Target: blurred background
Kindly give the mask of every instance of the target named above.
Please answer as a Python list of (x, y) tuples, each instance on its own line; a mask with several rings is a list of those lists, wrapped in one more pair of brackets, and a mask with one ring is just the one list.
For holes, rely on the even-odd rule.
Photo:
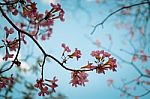
[[(52, 79), (55, 75), (58, 79), (58, 86), (55, 93), (49, 96), (43, 97), (38, 96), (38, 89), (36, 89), (32, 86), (36, 83), (36, 79), (39, 79), (41, 75), (41, 69), (38, 64), (42, 61), (43, 56), (41, 52), (33, 42), (30, 38), (26, 37), (27, 44), (21, 44), (21, 53), (19, 54), (19, 58), (22, 63), (20, 67), (16, 68), (15, 66), (9, 71), (6, 72), (2, 75), (6, 75), (10, 76), (12, 73), (15, 78), (16, 82), (12, 87), (5, 90), (0, 90), (0, 97), (7, 99), (11, 98), (14, 99), (80, 99), (112, 99), (149, 99), (150, 95), (150, 60), (149, 62), (150, 54), (150, 29), (150, 3), (140, 5), (120, 10), (111, 16), (101, 25), (99, 25), (107, 16), (113, 12), (125, 6), (127, 6), (141, 3), (142, 2), (150, 2), (149, 0), (41, 0), (37, 2), (37, 0), (32, 0), (36, 2), (39, 12), (43, 12), (43, 14), (46, 9), (50, 9), (50, 2), (55, 4), (60, 3), (65, 12), (65, 21), (61, 23), (58, 19), (52, 27), (53, 31), (50, 38), (44, 41), (39, 39), (39, 42), (45, 50), (45, 51), (54, 56), (61, 61), (61, 55), (63, 51), (61, 44), (63, 43), (67, 44), (73, 51), (75, 47), (76, 48), (80, 49), (82, 53), (81, 59), (79, 61), (71, 60), (66, 64), (69, 68), (78, 69), (83, 66), (89, 61), (95, 60), (90, 56), (91, 51), (96, 50), (104, 50), (110, 53), (113, 57), (117, 59), (117, 72), (107, 71), (106, 74), (98, 74), (94, 72), (89, 72), (88, 83), (86, 83), (84, 87), (80, 86), (76, 87), (72, 87), (69, 83), (71, 79), (71, 73), (60, 66), (56, 62), (49, 58), (47, 60), (44, 67), (44, 78), (48, 78)], [(3, 62), (4, 50), (0, 48), (0, 65), (2, 70), (9, 67), (10, 62)], [(9, 25), (1, 16), (0, 21), (1, 25), (0, 26), (0, 39), (2, 40), (5, 36), (3, 28), (4, 27), (4, 23)], [(14, 18), (10, 18), (14, 21), (23, 21), (18, 17)], [(111, 80), (113, 83), (109, 84)], [(94, 27), (96, 29), (93, 31)], [(94, 26), (98, 25), (97, 27)]]

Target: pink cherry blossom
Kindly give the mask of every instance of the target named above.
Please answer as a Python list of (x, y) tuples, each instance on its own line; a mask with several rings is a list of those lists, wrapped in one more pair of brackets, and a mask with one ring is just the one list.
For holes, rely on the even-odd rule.
[(92, 51), (91, 54), (91, 56), (95, 57), (99, 56), (101, 56), (99, 55), (104, 53), (104, 50), (95, 50), (97, 51)]
[(96, 62), (94, 62), (98, 65), (94, 67), (96, 68), (93, 69), (96, 69), (96, 73), (100, 73), (98, 74), (103, 73), (105, 74), (105, 71), (108, 70), (116, 71), (116, 67), (117, 67), (116, 63), (116, 59), (112, 58), (114, 57), (109, 57), (112, 55), (110, 54), (109, 53), (104, 51), (105, 50), (95, 50), (97, 51), (92, 51), (91, 54), (91, 56), (96, 58)]
[(73, 84), (71, 85), (77, 87), (77, 85), (84, 86), (85, 86), (85, 82), (88, 82), (88, 78), (87, 80), (88, 74), (87, 73), (78, 71), (75, 71), (71, 72), (71, 78), (72, 78), (70, 82), (70, 84)]
[(134, 99), (139, 99), (139, 97), (137, 96), (135, 96)]
[(6, 53), (4, 57), (3, 56), (3, 60), (7, 61), (9, 57), (10, 58), (13, 58), (14, 54), (9, 54), (6, 50)]
[(110, 57), (111, 56), (108, 52), (104, 52), (103, 55), (103, 57)]
[(6, 34), (13, 34), (14, 33), (14, 29), (12, 28), (8, 29), (6, 25), (4, 28), (4, 29), (6, 32)]
[(40, 79), (41, 80), (36, 80), (36, 84), (34, 86), (40, 89), (41, 89), (44, 84), (44, 80)]
[(70, 47), (65, 44), (63, 42), (61, 46), (64, 48), (64, 52), (71, 52), (70, 48), (68, 48)]
[(148, 58), (144, 51), (142, 49), (141, 51), (141, 55), (142, 53), (141, 58), (141, 59), (143, 63), (147, 61), (148, 59)]
[(55, 83), (59, 80), (55, 78), (57, 77), (56, 76), (52, 78), (54, 79), (52, 80), (47, 80), (47, 79), (45, 80), (51, 83), (52, 84), (47, 86), (51, 87), (53, 93), (54, 91), (55, 93), (55, 88), (59, 86)]
[(135, 62), (138, 60), (138, 56), (137, 55), (133, 55), (132, 61)]
[(30, 2), (29, 5), (25, 6), (23, 9), (22, 15), (25, 17), (27, 17), (31, 19), (34, 19), (35, 18), (37, 14), (37, 10), (36, 3), (34, 2)]
[(58, 16), (52, 17), (52, 19), (57, 19), (58, 18), (62, 21), (64, 21), (64, 13), (65, 13), (63, 9), (62, 9), (60, 4), (55, 5), (51, 3), (50, 5), (52, 6), (52, 12), (55, 13), (53, 12), (58, 12), (59, 13)]
[(25, 39), (25, 35), (21, 33), (21, 39), (25, 45), (26, 43), (27, 45), (27, 41)]
[(0, 89), (4, 88), (8, 86), (10, 86), (14, 83), (14, 79), (12, 74), (11, 77), (0, 77)]
[(81, 56), (82, 55), (80, 49), (79, 51), (76, 47), (75, 50), (71, 55), (68, 55), (70, 59), (71, 58), (76, 57), (77, 59), (78, 60)]
[(6, 43), (7, 41), (7, 46), (8, 46), (10, 51), (17, 51), (15, 50), (19, 47), (19, 43), (17, 39), (12, 40), (14, 41), (9, 40), (9, 42), (7, 39)]
[(107, 85), (110, 86), (112, 85), (114, 81), (112, 79), (108, 79), (107, 81)]
[(150, 69), (145, 69), (146, 74), (150, 75)]
[(39, 96), (43, 95), (41, 96), (45, 96), (46, 93), (47, 95), (51, 93), (48, 91), (48, 87), (44, 86), (45, 87), (41, 88), (40, 92), (38, 94)]

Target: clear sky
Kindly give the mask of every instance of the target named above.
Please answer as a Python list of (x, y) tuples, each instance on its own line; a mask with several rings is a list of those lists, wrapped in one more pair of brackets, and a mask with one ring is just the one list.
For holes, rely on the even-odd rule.
[[(78, 68), (83, 65), (87, 63), (87, 61), (92, 59), (90, 56), (90, 52), (93, 50), (101, 49), (102, 48), (98, 48), (91, 43), (86, 37), (89, 36), (94, 40), (98, 39), (103, 43), (101, 44), (107, 48), (111, 45), (108, 39), (108, 34), (112, 35), (113, 42), (112, 49), (113, 52), (123, 57), (127, 60), (131, 58), (130, 56), (125, 53), (121, 52), (120, 49), (127, 49), (132, 50), (130, 45), (125, 45), (123, 42), (125, 38), (126, 31), (124, 30), (119, 30), (113, 25), (115, 24), (114, 20), (119, 21), (113, 16), (108, 20), (106, 22), (103, 29), (100, 27), (97, 29), (94, 35), (89, 35), (92, 29), (92, 25), (94, 25), (102, 20), (109, 14), (109, 10), (107, 10), (116, 6), (112, 4), (110, 7), (106, 6), (100, 6), (96, 4), (94, 0), (83, 0), (80, 2), (73, 0), (74, 1), (70, 2), (67, 0), (63, 2), (61, 2), (63, 9), (64, 7), (65, 13), (65, 22), (62, 23), (58, 21), (54, 26), (53, 31), (54, 29), (51, 39), (47, 42), (49, 43), (44, 43), (42, 44), (46, 46), (46, 48), (51, 54), (56, 56), (56, 57), (60, 58), (60, 54), (62, 53), (61, 44), (61, 43), (65, 43), (71, 47), (73, 51), (75, 49), (73, 48), (78, 48), (82, 50), (83, 55), (80, 61), (76, 63), (75, 61), (68, 63), (68, 66), (72, 68)], [(136, 77), (137, 73), (132, 67), (128, 66), (125, 65), (127, 64), (123, 64), (122, 63), (123, 67), (118, 65), (117, 72), (110, 72), (108, 71), (104, 76), (103, 74), (89, 73), (89, 81), (84, 88), (79, 86), (80, 87), (75, 88), (68, 84), (70, 80), (70, 72), (66, 71), (59, 66), (58, 64), (53, 61), (52, 61), (45, 70), (45, 76), (48, 77), (55, 75), (59, 78), (59, 86), (57, 90), (61, 92), (66, 95), (69, 99), (121, 99), (133, 99), (133, 97), (120, 97), (121, 92), (112, 88), (107, 86), (106, 80), (110, 78), (114, 79), (117, 86), (121, 86), (121, 79), (125, 79), (129, 80), (135, 77)], [(49, 5), (46, 6), (46, 4), (42, 3), (43, 8), (41, 10), (48, 8), (49, 8)], [(143, 99), (148, 99), (149, 95), (145, 96), (147, 97), (140, 98)]]
[[(60, 44), (65, 43), (70, 46), (71, 49), (77, 48), (81, 50), (83, 55), (79, 60), (78, 62), (74, 61), (70, 61), (67, 65), (71, 68), (78, 68), (86, 64), (87, 64), (88, 61), (93, 60), (90, 54), (92, 50), (96, 50), (98, 49), (102, 50), (102, 48), (99, 48), (92, 44), (89, 39), (86, 38), (89, 37), (93, 40), (100, 40), (103, 46), (107, 48), (111, 45), (110, 41), (109, 40), (108, 35), (112, 35), (113, 43), (112, 48), (111, 50), (115, 53), (123, 57), (127, 60), (131, 58), (130, 56), (125, 53), (120, 51), (120, 49), (125, 49), (132, 50), (130, 46), (123, 43), (125, 38), (126, 32), (125, 30), (118, 30), (114, 25), (114, 21), (119, 21), (113, 16), (108, 20), (104, 24), (104, 28), (102, 29), (101, 27), (97, 28), (96, 32), (91, 37), (90, 32), (93, 30), (92, 25), (94, 25), (97, 23), (102, 21), (109, 13), (109, 6), (100, 6), (96, 4), (94, 0), (80, 0), (83, 2), (73, 2), (77, 0), (72, 0), (72, 2), (67, 2), (70, 0), (66, 0), (66, 2), (62, 0), (61, 2), (62, 6), (63, 9), (64, 7), (65, 15), (65, 22), (56, 21), (56, 22), (53, 27), (53, 32), (52, 36), (49, 40), (45, 42), (41, 42), (41, 44), (45, 49), (46, 51), (57, 58), (61, 60), (61, 56), (63, 49), (62, 49)], [(115, 72), (107, 71), (105, 75), (103, 74), (98, 74), (94, 72), (90, 72), (88, 77), (89, 81), (90, 82), (86, 83), (85, 87), (79, 86), (77, 88), (73, 87), (69, 84), (70, 80), (70, 72), (65, 70), (54, 61), (52, 59), (51, 62), (45, 64), (45, 70), (44, 74), (45, 78), (53, 78), (53, 76), (57, 76), (58, 80), (59, 78), (58, 85), (59, 85), (56, 91), (61, 93), (68, 97), (70, 99), (133, 99), (133, 97), (120, 97), (121, 92), (111, 87), (109, 87), (108, 88), (106, 80), (111, 78), (114, 79), (115, 85), (120, 86), (121, 86), (121, 79), (125, 79), (129, 80), (137, 76), (137, 72), (131, 67), (123, 63), (121, 66), (117, 60), (118, 64), (117, 72)], [(46, 9), (50, 9), (50, 6), (47, 1), (50, 1), (54, 3), (54, 2), (58, 0), (39, 0), (42, 1), (38, 3), (39, 9), (40, 11), (44, 11)], [(150, 95), (145, 96), (139, 99), (149, 99)], [(31, 74), (25, 74), (27, 78), (27, 79), (31, 77)], [(40, 52), (36, 51), (34, 53), (38, 54)], [(114, 6), (112, 2), (111, 8)], [(37, 79), (35, 76), (34, 80)]]

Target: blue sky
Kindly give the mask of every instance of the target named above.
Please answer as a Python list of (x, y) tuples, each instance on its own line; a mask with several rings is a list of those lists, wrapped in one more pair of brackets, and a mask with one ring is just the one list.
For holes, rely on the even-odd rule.
[[(91, 0), (86, 0), (82, 2), (82, 6), (87, 8), (83, 9), (79, 7), (75, 7), (76, 4), (72, 2), (72, 4), (67, 2), (60, 2), (64, 5), (61, 6), (65, 9), (65, 22), (61, 23), (60, 21), (56, 22), (53, 28), (53, 32), (52, 36), (49, 41), (45, 43), (41, 43), (46, 46), (46, 50), (50, 52), (51, 54), (56, 56), (59, 59), (62, 52), (61, 46), (61, 43), (65, 43), (70, 46), (73, 51), (75, 49), (73, 48), (78, 48), (82, 50), (83, 55), (79, 62), (70, 61), (68, 64), (69, 67), (74, 68), (78, 68), (83, 65), (87, 63), (88, 60), (93, 60), (90, 56), (90, 52), (93, 50), (101, 49), (102, 48), (98, 48), (91, 43), (85, 36), (89, 36), (94, 40), (99, 39), (106, 48), (110, 45), (107, 35), (108, 34), (112, 35), (113, 41), (112, 51), (117, 54), (122, 56), (123, 57), (127, 60), (131, 58), (131, 56), (126, 54), (126, 53), (120, 51), (120, 49), (128, 49), (128, 51), (132, 51), (131, 46), (123, 44), (124, 39), (126, 31), (124, 30), (117, 30), (114, 26), (114, 20), (116, 20), (114, 16), (113, 16), (108, 20), (106, 22), (103, 29), (100, 27), (97, 29), (94, 35), (89, 35), (92, 29), (92, 25), (94, 25), (102, 20), (109, 14), (109, 9), (108, 12), (106, 6), (99, 7), (96, 3)], [(68, 84), (70, 80), (70, 72), (66, 71), (59, 66), (56, 62), (52, 61), (48, 66), (47, 68), (45, 65), (45, 77), (50, 77), (56, 74), (59, 79), (59, 86), (58, 91), (63, 93), (70, 99), (101, 99), (99, 98), (106, 99), (112, 99), (110, 98), (117, 99), (133, 99), (133, 97), (120, 97), (121, 92), (112, 88), (107, 86), (106, 80), (110, 78), (114, 79), (117, 86), (121, 86), (121, 78), (127, 78), (127, 80), (129, 80), (137, 76), (137, 72), (131, 67), (129, 66), (125, 66), (128, 64), (121, 64), (123, 65), (122, 69), (118, 64), (117, 72), (110, 72), (108, 71), (105, 75), (101, 74), (97, 74), (93, 72), (89, 73), (89, 81), (84, 88), (79, 86), (80, 87), (75, 88)], [(148, 99), (149, 95), (145, 96), (147, 97), (140, 98), (143, 99)], [(49, 5), (45, 5), (45, 9), (50, 6)], [(44, 6), (44, 2), (42, 5)], [(49, 46), (46, 45), (48, 44)]]
[[(95, 34), (91, 36), (90, 33), (92, 30), (92, 25), (94, 25), (104, 19), (109, 13), (109, 7), (103, 6), (102, 7), (98, 5), (93, 1), (95, 0), (83, 0), (82, 5), (83, 3), (83, 7), (75, 6), (76, 4), (73, 3), (71, 4), (67, 2), (60, 1), (65, 11), (65, 22), (56, 21), (53, 27), (53, 32), (52, 37), (47, 41), (39, 43), (44, 47), (46, 51), (57, 58), (61, 60), (61, 56), (63, 49), (62, 49), (60, 44), (65, 43), (70, 46), (71, 49), (77, 48), (81, 50), (83, 54), (82, 58), (78, 62), (74, 61), (70, 61), (67, 65), (71, 68), (78, 68), (86, 64), (88, 60), (93, 60), (90, 54), (92, 50), (96, 50), (98, 49), (102, 50), (102, 48), (98, 48), (91, 43), (86, 37), (86, 36), (90, 37), (94, 40), (98, 39), (99, 40), (101, 41), (103, 46), (107, 48), (111, 45), (108, 39), (108, 34), (112, 35), (113, 42), (112, 51), (117, 54), (123, 57), (127, 60), (131, 58), (131, 56), (119, 50), (122, 49), (128, 49), (128, 51), (132, 51), (131, 46), (122, 44), (125, 38), (125, 35), (127, 31), (123, 30), (119, 30), (114, 27), (114, 20), (117, 20), (114, 16), (112, 17), (104, 23), (104, 28), (102, 29), (101, 27), (97, 28)], [(67, 96), (70, 99), (125, 99), (133, 99), (133, 97), (120, 97), (121, 92), (112, 88), (107, 86), (106, 80), (110, 78), (114, 79), (117, 86), (121, 86), (121, 78), (127, 78), (127, 80), (129, 80), (135, 77), (136, 77), (137, 73), (134, 69), (126, 64), (122, 63), (123, 67), (118, 64), (117, 72), (115, 72), (107, 71), (105, 75), (103, 74), (97, 74), (94, 72), (90, 72), (89, 75), (89, 81), (84, 88), (80, 86), (76, 88), (71, 86), (71, 84), (69, 84), (70, 80), (70, 72), (65, 70), (54, 61), (52, 59), (51, 62), (47, 62), (45, 65), (44, 74), (45, 78), (53, 78), (53, 76), (57, 76), (58, 80), (59, 79), (58, 83), (59, 87), (55, 91), (60, 92)], [(42, 13), (45, 9), (50, 9), (50, 8), (49, 4), (45, 2), (47, 1), (55, 2), (55, 0), (44, 0), (43, 4), (42, 2), (38, 3), (39, 9)], [(150, 95), (145, 96), (139, 99), (149, 99)], [(31, 74), (25, 74), (28, 80), (31, 76)], [(36, 77), (32, 77), (35, 81), (37, 79)], [(33, 53), (35, 54), (40, 53), (37, 51)], [(34, 47), (35, 51), (38, 48)], [(85, 6), (84, 4), (85, 1)], [(113, 3), (112, 6), (113, 8)], [(40, 73), (38, 76), (39, 77)]]

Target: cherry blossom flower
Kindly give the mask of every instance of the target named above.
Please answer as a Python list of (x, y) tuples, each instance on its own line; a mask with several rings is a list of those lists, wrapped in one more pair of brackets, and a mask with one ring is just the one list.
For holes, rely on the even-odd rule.
[(21, 33), (21, 39), (25, 45), (26, 43), (27, 45), (27, 41), (25, 39), (25, 35)]
[(96, 2), (98, 5), (101, 1), (100, 0), (96, 0)]
[(55, 5), (52, 3), (50, 3), (50, 5), (54, 10), (56, 12), (60, 10), (61, 9), (61, 5), (59, 4)]
[(59, 80), (55, 78), (57, 77), (53, 77), (53, 80), (49, 80), (45, 79), (45, 81), (47, 81), (51, 83), (52, 84), (47, 86), (51, 87), (53, 93), (54, 91), (55, 93), (55, 88), (59, 86), (55, 83)]
[(8, 40), (10, 41), (5, 41), (7, 42), (7, 46), (8, 46), (10, 51), (17, 51), (15, 50), (19, 47), (19, 43), (17, 39), (12, 40), (14, 41)]
[(91, 54), (91, 56), (95, 57), (96, 59), (100, 60), (101, 56), (100, 58), (100, 54), (104, 55), (102, 54), (104, 54), (104, 50), (95, 50), (97, 51), (92, 51)]
[(108, 79), (107, 81), (107, 85), (110, 86), (112, 85), (114, 81), (112, 79)]
[(104, 52), (103, 55), (103, 57), (110, 57), (110, 54), (108, 52)]
[[(15, 16), (18, 14), (18, 11), (15, 6), (7, 6), (7, 10), (5, 11), (10, 12)], [(3, 0), (3, 1), (7, 2), (4, 0)]]
[(141, 51), (141, 55), (142, 53), (141, 59), (143, 63), (147, 61), (148, 59), (148, 58), (144, 51), (142, 49)]
[(147, 61), (148, 59), (147, 55), (142, 55), (142, 61), (143, 63)]
[(93, 51), (91, 52), (91, 56), (95, 57), (100, 55), (100, 51), (98, 49), (97, 51)]
[(0, 77), (0, 89), (7, 87), (5, 86), (9, 86), (13, 85), (14, 81), (13, 75), (10, 76), (12, 77)]
[(36, 80), (36, 84), (34, 86), (40, 89), (40, 92), (38, 94), (39, 96), (43, 95), (41, 96), (45, 96), (46, 93), (47, 95), (51, 92), (48, 91), (48, 87), (46, 85), (45, 87), (44, 80), (40, 79), (41, 80)]
[(42, 39), (43, 41), (46, 40), (47, 35), (45, 34), (44, 33), (41, 37), (41, 41)]
[(108, 67), (106, 67), (103, 65), (98, 65), (96, 68), (96, 73), (100, 74), (101, 73), (105, 74), (105, 70), (108, 70)]
[(98, 47), (102, 46), (101, 45), (100, 39), (99, 41), (98, 39), (93, 43)]
[(89, 69), (93, 69), (97, 67), (92, 65), (94, 63), (89, 63), (88, 61), (88, 64), (84, 66), (81, 67), (81, 69), (85, 69), (83, 68)]
[(6, 85), (6, 80), (2, 79), (0, 82), (0, 89), (5, 88), (7, 84)]
[(133, 55), (132, 61), (135, 62), (138, 60), (138, 56), (137, 55)]
[(44, 80), (40, 79), (41, 80), (36, 80), (36, 84), (34, 86), (40, 89), (42, 88), (44, 84)]
[(6, 32), (6, 34), (13, 34), (14, 33), (14, 29), (12, 28), (8, 29), (6, 25), (4, 28), (4, 29)]
[(39, 93), (38, 94), (39, 96), (43, 95), (41, 96), (45, 96), (46, 93), (47, 95), (51, 93), (48, 91), (48, 87), (46, 86), (45, 86), (41, 88)]
[(30, 0), (26, 0), (28, 3), (32, 1)]
[(88, 82), (88, 78), (87, 80), (88, 74), (87, 73), (79, 71), (75, 71), (71, 72), (71, 78), (72, 78), (70, 82), (70, 84), (73, 84), (71, 85), (77, 87), (77, 85), (84, 86), (85, 86), (85, 82)]
[(15, 17), (18, 13), (18, 10), (16, 9), (15, 8), (12, 12), (12, 13)]
[(65, 45), (67, 44), (62, 43), (62, 47), (64, 48), (64, 52), (71, 52), (71, 51), (69, 47), (70, 46)]
[(107, 65), (105, 66), (109, 65), (109, 69), (115, 71), (117, 70), (115, 68), (117, 67), (116, 63), (116, 59), (112, 58), (109, 58), (108, 62), (103, 65)]
[(71, 58), (76, 57), (77, 59), (78, 60), (81, 56), (81, 51), (76, 48), (75, 47), (75, 51), (70, 55), (68, 55), (70, 59)]
[(52, 28), (49, 28), (47, 32), (47, 36), (48, 38), (51, 37), (52, 32)]
[(150, 69), (145, 69), (146, 74), (150, 75)]
[(64, 18), (64, 13), (65, 13), (62, 9), (59, 14), (59, 17), (62, 22), (66, 20)]
[(7, 61), (9, 57), (10, 58), (13, 58), (14, 54), (9, 54), (7, 50), (6, 53), (4, 57), (3, 56), (3, 60)]
[[(46, 81), (51, 83), (52, 84), (48, 84), (44, 82), (44, 80), (41, 79), (40, 80), (36, 80), (36, 84), (34, 86), (39, 89), (40, 89), (40, 92), (37, 94), (40, 96), (45, 96), (46, 93), (47, 95), (51, 93), (51, 92), (55, 92), (55, 88), (59, 86), (55, 83), (59, 80), (55, 78), (57, 77), (53, 77), (53, 80), (49, 80), (45, 79), (45, 82)], [(50, 88), (48, 88), (49, 87), (53, 90), (51, 91), (47, 90)]]
[(40, 26), (46, 27), (51, 28), (49, 27), (53, 26), (54, 22), (54, 20), (50, 19), (48, 20), (47, 20), (43, 22), (40, 23)]
[(134, 99), (139, 99), (139, 97), (137, 96), (135, 96)]
[(109, 53), (104, 51), (105, 50), (95, 50), (97, 51), (92, 51), (91, 54), (91, 56), (96, 58), (95, 64), (96, 62), (97, 66), (96, 65), (94, 69), (96, 69), (96, 73), (104, 73), (105, 75), (105, 70), (108, 70), (109, 69), (113, 71), (116, 71), (115, 67), (116, 68), (117, 67), (116, 63), (116, 59), (112, 58), (114, 57), (109, 57), (112, 55), (110, 54)]
[(23, 13), (22, 13), (24, 17), (29, 17), (31, 19), (35, 18), (37, 14), (37, 10), (36, 3), (34, 2), (29, 2), (31, 3), (23, 8)]
[(65, 21), (64, 20), (63, 16), (64, 18), (64, 13), (65, 13), (63, 9), (62, 9), (60, 4), (55, 5), (51, 3), (50, 6), (51, 4), (52, 9), (52, 13), (57, 12), (59, 13), (58, 16), (52, 17), (52, 19), (55, 19), (60, 18), (61, 21)]

